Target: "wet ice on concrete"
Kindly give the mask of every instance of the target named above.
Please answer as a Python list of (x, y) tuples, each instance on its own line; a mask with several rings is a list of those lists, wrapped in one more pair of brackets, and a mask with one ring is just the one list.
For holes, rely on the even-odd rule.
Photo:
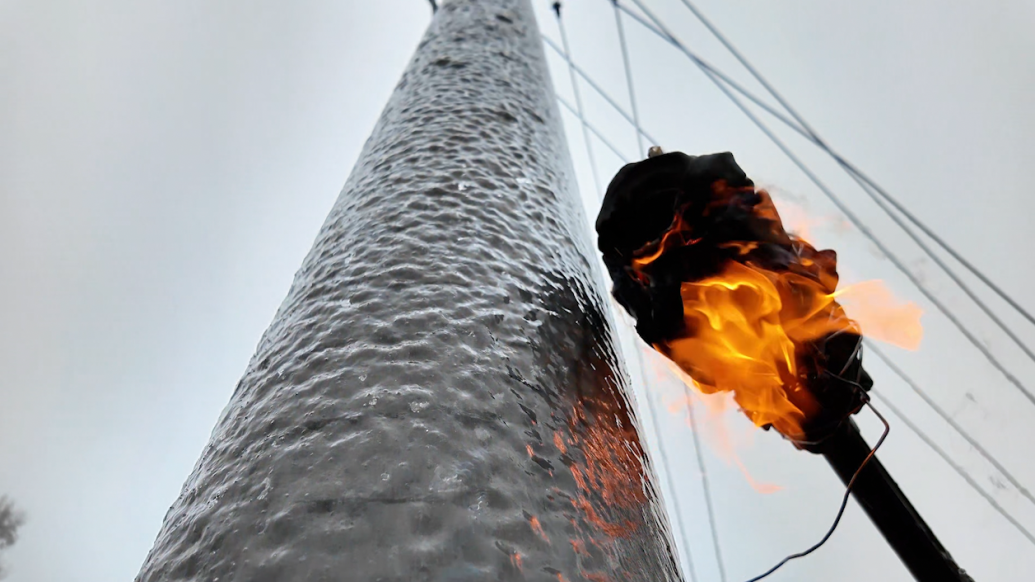
[(170, 511), (138, 581), (429, 580), (680, 580), (678, 569), (626, 395), (627, 379), (617, 356), (592, 267), (592, 257), (532, 12), (527, 0), (488, 2), (454, 0), (441, 7), (392, 97), (196, 467)]

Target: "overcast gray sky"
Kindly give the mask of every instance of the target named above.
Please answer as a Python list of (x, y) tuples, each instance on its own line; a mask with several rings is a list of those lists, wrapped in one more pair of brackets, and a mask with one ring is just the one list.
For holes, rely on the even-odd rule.
[[(131, 580), (311, 243), (431, 15), (426, 0), (161, 2), (6, 0), (0, 3), (0, 416), (0, 488), (28, 513), (21, 540), (7, 555), (12, 582)], [(907, 0), (838, 3), (801, 0), (700, 0), (699, 4), (821, 133), (1030, 309), (1035, 266), (1029, 250), (1035, 199), (1026, 192), (1034, 149), (1035, 3)], [(997, 373), (756, 129), (682, 57), (626, 20), (644, 127), (668, 148), (697, 153), (730, 150), (754, 179), (817, 220), (811, 234), (820, 246), (837, 248), (846, 280), (885, 279), (899, 296), (924, 305), (926, 337), (919, 352), (887, 351), (1026, 485), (1035, 488), (1035, 467), (1027, 446), (1035, 436), (1035, 407)], [(715, 430), (703, 430), (722, 548), (730, 581), (743, 580), (818, 539), (830, 523), (842, 492), (823, 459), (796, 451), (773, 434), (753, 432), (735, 412), (708, 423), (727, 425), (753, 478), (782, 487), (777, 493), (757, 494), (735, 465), (721, 459)], [(1035, 548), (892, 415), (893, 433), (880, 456), (956, 558), (978, 580), (1026, 580), (1035, 569)], [(656, 465), (659, 426), (676, 490), (661, 480), (671, 516), (678, 501), (700, 580), (718, 580), (694, 454), (675, 382), (651, 366), (636, 394)], [(1035, 388), (1035, 368), (832, 166), (790, 135), (787, 139), (1027, 384)], [(854, 505), (827, 547), (773, 575), (772, 580), (909, 580), (908, 574)], [(867, 360), (879, 390), (948, 449), (995, 499), (1035, 532), (1035, 510), (874, 357)], [(625, 90), (610, 3), (603, 0), (567, 1), (566, 24), (575, 58), (624, 104)], [(750, 87), (756, 87), (676, 0), (645, 0), (684, 40)], [(637, 155), (632, 129), (583, 86), (588, 117), (631, 157)], [(589, 216), (597, 211), (579, 125), (566, 114), (566, 127)], [(595, 143), (601, 183), (609, 181), (621, 160)], [(560, 39), (546, 0), (534, 0), (544, 34)], [(992, 305), (1032, 344), (1035, 332), (993, 299)], [(555, 87), (571, 100), (567, 70), (551, 55)], [(643, 403), (656, 398), (657, 424)], [(868, 436), (875, 438), (878, 426), (863, 417)]]

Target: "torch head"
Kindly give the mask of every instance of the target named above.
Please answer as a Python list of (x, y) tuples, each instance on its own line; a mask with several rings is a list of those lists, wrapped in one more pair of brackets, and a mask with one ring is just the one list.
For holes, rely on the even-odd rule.
[(685, 371), (704, 392), (731, 391), (745, 413), (759, 426), (773, 427), (805, 449), (820, 441), (863, 404), (871, 381), (861, 367), (860, 332), (833, 298), (838, 281), (835, 252), (819, 250), (786, 232), (769, 194), (756, 188), (729, 152), (698, 157), (675, 152), (662, 154), (623, 167), (609, 185), (596, 224), (599, 247), (613, 283), (613, 296), (636, 320), (637, 334)]

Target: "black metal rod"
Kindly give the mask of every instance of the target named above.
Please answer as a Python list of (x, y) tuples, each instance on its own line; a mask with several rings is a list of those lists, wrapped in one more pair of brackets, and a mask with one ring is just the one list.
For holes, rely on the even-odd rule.
[[(875, 456), (862, 469), (853, 487), (852, 494), (914, 577), (919, 582), (974, 582), (971, 577), (959, 567), (880, 462)], [(853, 421), (848, 421), (823, 444), (822, 453), (845, 484), (849, 482), (871, 450)]]

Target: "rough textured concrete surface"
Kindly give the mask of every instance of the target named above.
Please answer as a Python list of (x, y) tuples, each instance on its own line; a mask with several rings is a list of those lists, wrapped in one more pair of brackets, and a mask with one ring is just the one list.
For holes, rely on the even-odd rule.
[(616, 355), (539, 38), (528, 0), (454, 0), (441, 7), (390, 101), (198, 463), (168, 515), (137, 581), (273, 582), (294, 581), (677, 581), (681, 579), (625, 391), (627, 378)]

